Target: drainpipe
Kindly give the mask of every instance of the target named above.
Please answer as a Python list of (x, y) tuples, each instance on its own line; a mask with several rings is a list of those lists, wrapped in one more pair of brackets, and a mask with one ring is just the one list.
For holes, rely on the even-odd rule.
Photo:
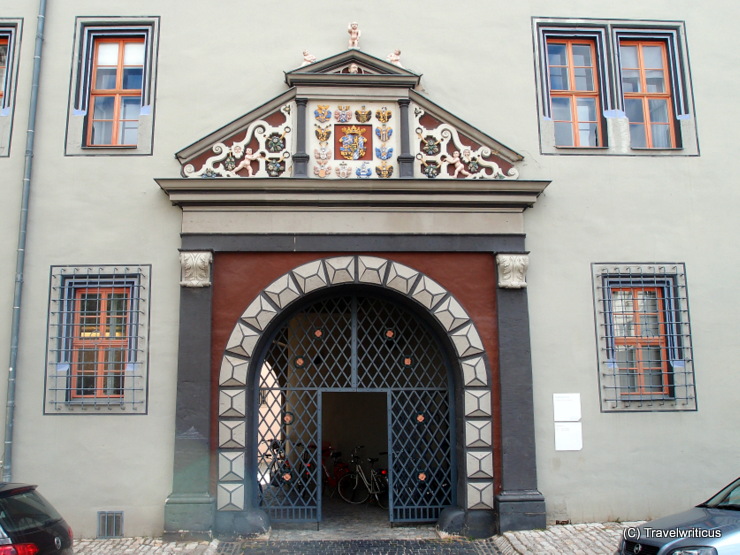
[(28, 127), (26, 145), (24, 174), (22, 188), (22, 202), (20, 214), (18, 244), (16, 262), (16, 274), (12, 317), (6, 410), (2, 481), (9, 482), (12, 478), (12, 455), (16, 381), (16, 367), (18, 355), (23, 278), (24, 274), (26, 243), (33, 157), (40, 74), (44, 26), (47, 0), (40, 0), (35, 47), (31, 94), (29, 109)]

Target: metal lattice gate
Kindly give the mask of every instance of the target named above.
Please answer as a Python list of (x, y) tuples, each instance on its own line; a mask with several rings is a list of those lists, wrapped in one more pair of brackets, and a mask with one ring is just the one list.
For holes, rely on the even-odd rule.
[[(455, 463), (452, 456), (453, 424), (452, 384), (448, 364), (441, 347), (431, 330), (409, 310), (379, 297), (354, 295), (331, 297), (316, 301), (288, 317), (273, 334), (262, 356), (257, 408), (257, 466), (258, 502), (274, 521), (321, 521), (321, 427), (322, 393), (338, 391), (353, 392), (384, 392), (388, 398), (388, 449), (391, 521), (430, 521), (436, 519), (443, 507), (454, 504)], [(360, 428), (362, 415), (349, 415), (345, 418), (356, 418)]]

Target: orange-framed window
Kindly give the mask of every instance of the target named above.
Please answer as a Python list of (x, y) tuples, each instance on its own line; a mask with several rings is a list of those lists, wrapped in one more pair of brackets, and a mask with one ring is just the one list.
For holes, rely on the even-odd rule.
[(615, 362), (617, 367), (619, 392), (623, 397), (636, 396), (660, 396), (669, 394), (669, 366), (668, 345), (666, 329), (664, 289), (660, 287), (612, 287), (610, 292), (611, 302), (611, 327)]
[(674, 148), (676, 144), (667, 49), (666, 43), (659, 41), (638, 41), (622, 40), (620, 44), (620, 63), (622, 90), (624, 98), (624, 106), (630, 127), (631, 147), (636, 148)]
[(142, 100), (142, 89), (145, 55), (145, 43), (142, 37), (133, 38), (97, 38), (94, 43), (93, 66), (90, 96), (90, 109), (86, 135), (86, 146), (137, 146), (138, 129)]
[(71, 370), (71, 398), (101, 398), (122, 397), (124, 393), (125, 372), (129, 357), (131, 334), (130, 326), (131, 304), (132, 300), (130, 288), (111, 287), (101, 288), (80, 288), (75, 291)]
[(569, 147), (592, 147), (603, 146), (600, 99), (596, 46), (593, 40), (555, 37), (549, 37), (547, 43), (548, 75), (552, 118), (554, 122), (556, 146)]
[(0, 104), (1, 106), (5, 91), (5, 84), (7, 68), (7, 61), (9, 45), (9, 41), (7, 37), (0, 37)]

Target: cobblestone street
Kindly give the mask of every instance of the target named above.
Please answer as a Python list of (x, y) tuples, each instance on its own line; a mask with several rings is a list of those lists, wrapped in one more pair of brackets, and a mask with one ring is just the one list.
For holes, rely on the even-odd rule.
[(79, 540), (74, 543), (76, 555), (177, 554), (202, 555), (282, 554), (331, 555), (349, 554), (356, 555), (434, 554), (551, 555), (611, 555), (616, 551), (624, 529), (638, 523), (591, 523), (552, 526), (544, 530), (510, 532), (484, 540), (468, 540), (457, 538), (440, 539), (429, 526), (409, 529), (384, 527), (379, 529), (354, 528), (355, 539), (347, 539), (343, 531), (275, 530), (266, 538), (233, 541), (165, 542), (159, 539), (139, 538), (96, 540)]

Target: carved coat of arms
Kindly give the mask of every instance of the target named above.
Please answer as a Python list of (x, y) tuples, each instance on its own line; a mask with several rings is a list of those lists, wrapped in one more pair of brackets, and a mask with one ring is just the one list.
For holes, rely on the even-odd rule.
[(322, 123), (326, 123), (326, 122), (331, 120), (332, 114), (331, 110), (329, 109), (329, 105), (318, 105), (317, 109), (314, 112), (315, 118), (318, 122)]
[(340, 123), (345, 123), (349, 122), (352, 118), (352, 113), (349, 105), (344, 105), (346, 106), (339, 105), (336, 110), (334, 116), (336, 120)]
[(366, 151), (367, 138), (362, 135), (366, 132), (366, 129), (352, 125), (351, 127), (342, 127), (342, 131), (345, 135), (340, 138), (340, 153), (342, 157), (348, 160), (359, 160), (365, 155)]
[(381, 142), (388, 142), (393, 133), (393, 129), (384, 124), (382, 127), (376, 127), (375, 132), (376, 135)]
[(372, 111), (366, 109), (364, 105), (360, 109), (355, 111), (355, 117), (359, 123), (366, 123), (371, 120), (372, 115)]

